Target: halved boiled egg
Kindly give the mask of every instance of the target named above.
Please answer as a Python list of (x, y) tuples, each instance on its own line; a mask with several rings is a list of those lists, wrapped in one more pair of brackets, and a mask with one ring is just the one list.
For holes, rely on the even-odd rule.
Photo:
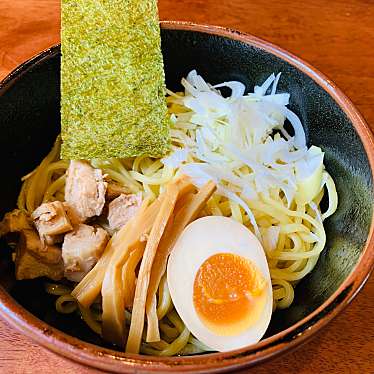
[(230, 218), (218, 216), (210, 216), (196, 220), (187, 226), (176, 243), (168, 261), (167, 276), (168, 285), (175, 308), (185, 324), (194, 336), (209, 347), (218, 351), (227, 351), (247, 346), (258, 342), (265, 333), (270, 321), (272, 312), (272, 288), (269, 270), (264, 250), (255, 235), (246, 227)]

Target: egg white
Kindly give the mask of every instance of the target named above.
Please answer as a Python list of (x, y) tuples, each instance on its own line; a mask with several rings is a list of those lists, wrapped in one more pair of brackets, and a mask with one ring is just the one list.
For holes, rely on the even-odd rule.
[[(265, 333), (271, 318), (273, 301), (271, 279), (265, 253), (258, 239), (243, 225), (230, 218), (219, 216), (209, 216), (198, 219), (187, 226), (177, 241), (169, 258), (167, 270), (167, 282), (174, 305), (178, 313), (187, 327), (195, 337), (212, 349), (223, 352), (240, 348), (257, 343)], [(232, 253), (246, 258), (256, 265), (266, 280), (266, 300), (264, 309), (260, 319), (247, 329), (239, 334), (232, 336), (220, 336), (215, 334), (206, 327), (200, 319), (195, 309), (193, 301), (193, 288), (196, 275), (201, 265), (210, 257), (219, 253)]]

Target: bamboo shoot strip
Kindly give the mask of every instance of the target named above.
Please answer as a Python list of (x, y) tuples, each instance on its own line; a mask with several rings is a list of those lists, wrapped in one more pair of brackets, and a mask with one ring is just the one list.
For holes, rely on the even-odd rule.
[(132, 251), (128, 260), (123, 268), (122, 275), (122, 279), (124, 291), (124, 297), (125, 307), (132, 308), (135, 291), (136, 275), (135, 270), (140, 262), (144, 253), (145, 246), (146, 242), (140, 242), (140, 244)]
[(122, 275), (122, 269), (129, 257), (131, 252), (135, 245), (141, 246), (140, 239), (143, 233), (139, 229), (141, 222), (144, 221), (149, 201), (145, 200), (135, 218), (126, 236), (123, 241), (119, 243), (110, 261), (103, 280), (101, 292), (103, 313), (102, 316), (102, 328), (103, 338), (108, 341), (123, 347), (124, 341), (125, 303)]
[(161, 207), (153, 226), (147, 242), (140, 268), (136, 287), (132, 313), (132, 317), (131, 322), (128, 339), (126, 347), (126, 352), (133, 353), (139, 353), (144, 324), (145, 307), (150, 276), (153, 261), (160, 241), (173, 210), (178, 197), (179, 190), (176, 184), (173, 183), (168, 185), (162, 202)]
[(173, 225), (169, 225), (162, 238), (153, 263), (150, 281), (148, 289), (146, 307), (148, 323), (147, 326), (147, 342), (151, 342), (160, 340), (157, 315), (156, 312), (156, 300), (155, 296), (162, 277), (165, 272), (168, 257), (176, 241), (186, 226), (196, 218), (214, 192), (216, 188), (215, 184), (211, 181), (202, 187), (199, 192), (185, 199), (184, 204), (179, 207), (179, 199), (177, 204), (179, 209), (176, 211)]

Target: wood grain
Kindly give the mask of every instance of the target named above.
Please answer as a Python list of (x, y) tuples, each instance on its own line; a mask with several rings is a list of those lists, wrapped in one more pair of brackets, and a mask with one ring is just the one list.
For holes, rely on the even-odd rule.
[[(161, 19), (183, 20), (225, 26), (251, 33), (281, 46), (314, 65), (332, 79), (351, 99), (374, 130), (374, 2), (370, 0), (329, 0), (288, 1), (284, 0), (218, 0), (159, 0)], [(294, 352), (257, 367), (251, 371), (258, 374), (351, 373), (374, 373), (374, 277), (372, 276), (353, 304), (315, 338)], [(0, 0), (0, 79), (20, 63), (38, 52), (59, 41), (59, 0)], [(0, 320), (0, 373), (7, 373), (93, 373), (98, 372), (66, 360), (36, 345)]]

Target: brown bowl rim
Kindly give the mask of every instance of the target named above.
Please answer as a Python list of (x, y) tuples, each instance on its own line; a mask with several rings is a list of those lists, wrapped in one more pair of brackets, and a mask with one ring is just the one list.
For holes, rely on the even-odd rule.
[[(68, 358), (89, 366), (119, 372), (129, 371), (133, 372), (144, 371), (149, 372), (159, 371), (163, 372), (178, 371), (220, 372), (238, 369), (257, 364), (303, 343), (339, 314), (353, 299), (367, 280), (374, 266), (374, 216), (365, 246), (355, 267), (340, 287), (317, 309), (300, 321), (286, 329), (254, 345), (234, 351), (185, 357), (167, 357), (163, 358), (141, 355), (127, 354), (93, 345), (68, 335), (50, 326), (33, 315), (17, 303), (4, 289), (0, 286), (0, 315), (15, 328), (46, 348)], [(337, 103), (352, 122), (363, 144), (368, 157), (373, 177), (374, 175), (374, 137), (368, 125), (353, 104), (329, 78), (301, 59), (277, 46), (254, 36), (224, 27), (197, 24), (178, 21), (160, 21), (162, 29), (192, 31), (216, 35), (245, 43), (268, 52), (286, 61), (306, 74), (325, 90)], [(55, 45), (30, 59), (15, 69), (0, 82), (0, 88), (3, 92), (16, 82), (19, 77), (35, 64), (56, 53), (59, 46)]]

